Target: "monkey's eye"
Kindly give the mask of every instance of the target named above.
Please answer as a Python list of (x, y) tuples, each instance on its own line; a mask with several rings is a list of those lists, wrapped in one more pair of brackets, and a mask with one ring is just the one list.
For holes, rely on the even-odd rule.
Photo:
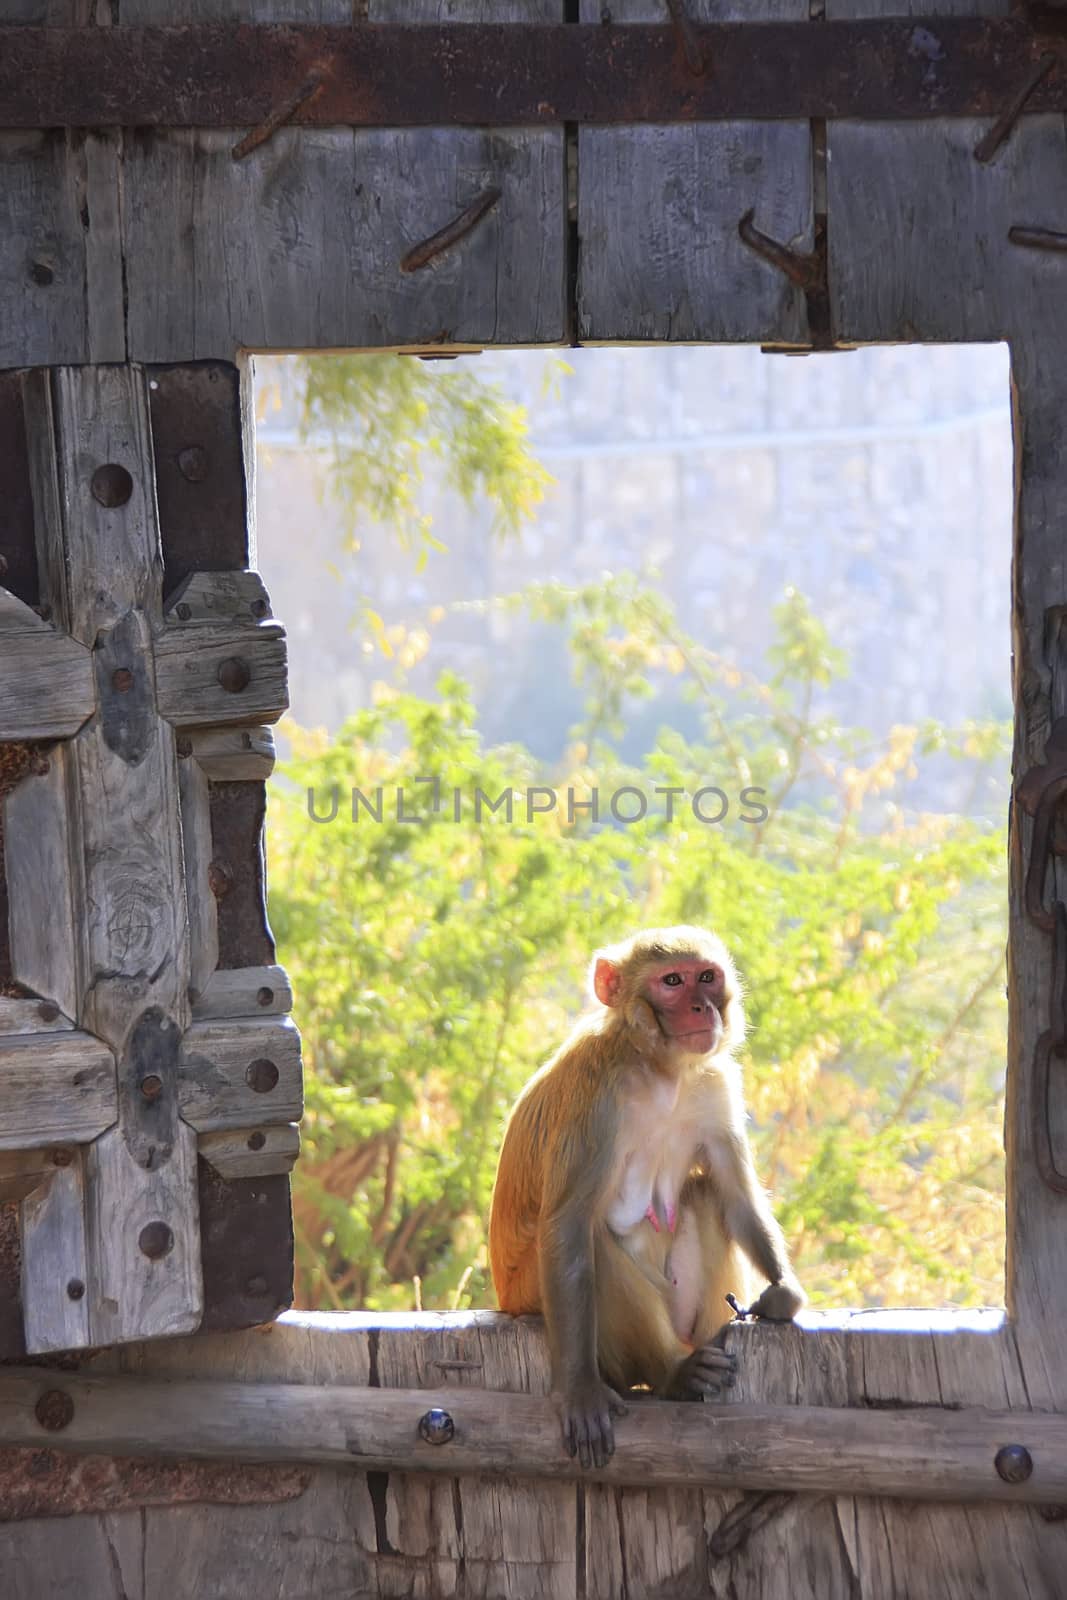
[(681, 975), (675, 972), (673, 972), (664, 976), (662, 980), (665, 985), (673, 987), (679, 986), (683, 981)]
[(717, 982), (719, 974), (716, 968), (711, 968), (701, 974), (699, 982), (703, 983), (707, 983), (711, 984)]

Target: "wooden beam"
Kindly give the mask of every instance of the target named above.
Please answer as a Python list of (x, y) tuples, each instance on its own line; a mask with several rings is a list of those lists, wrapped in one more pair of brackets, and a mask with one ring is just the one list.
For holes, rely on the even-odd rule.
[(177, 727), (256, 724), (276, 720), (288, 706), (285, 635), (278, 624), (201, 624), (167, 626), (157, 638), (155, 655), (157, 704), (161, 714)]
[(89, 1141), (106, 1129), (117, 1118), (115, 1063), (111, 1050), (101, 1041), (82, 1031), (71, 1030), (6, 1037), (0, 1043), (0, 1149), (16, 1150)]
[(95, 709), (95, 693), (90, 652), (74, 640), (47, 627), (39, 630), (28, 628), (0, 634), (0, 660), (4, 666), (0, 680), (0, 741), (42, 740), (68, 737), (77, 731)]
[[(367, 1470), (562, 1478), (621, 1485), (706, 1485), (748, 1490), (900, 1497), (910, 1500), (1060, 1504), (1067, 1500), (1067, 1415), (914, 1408), (886, 1411), (804, 1406), (701, 1406), (637, 1400), (617, 1426), (617, 1452), (605, 1470), (587, 1475), (563, 1453), (555, 1410), (545, 1398), (469, 1389), (389, 1390), (318, 1385), (75, 1377), (66, 1373), (11, 1369), (0, 1375), (0, 1446), (41, 1445), (80, 1452), (304, 1463)], [(1033, 1471), (1021, 1482), (1007, 1483), (994, 1464), (999, 1451), (1008, 1446), (1029, 1452)], [(419, 1420), (433, 1408), (447, 1412), (455, 1427), (451, 1441), (436, 1446), (419, 1438)], [(70, 1412), (70, 1422), (47, 1433), (35, 1414), (43, 1396), (57, 1390), (70, 1401), (51, 1401), (52, 1414)]]

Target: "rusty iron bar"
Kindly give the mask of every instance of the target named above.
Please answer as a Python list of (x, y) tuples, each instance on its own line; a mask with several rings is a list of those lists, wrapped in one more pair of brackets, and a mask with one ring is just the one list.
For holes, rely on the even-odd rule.
[(692, 21), (687, 12), (685, 0), (665, 0), (672, 24), (682, 49), (688, 70), (695, 76), (701, 76), (705, 73), (707, 63)]
[(299, 108), (312, 100), (321, 90), (325, 77), (325, 68), (317, 67), (311, 71), (300, 86), (289, 96), (261, 123), (236, 144), (231, 151), (233, 161), (239, 161), (267, 142), (276, 131), (291, 119)]
[(814, 290), (819, 286), (823, 264), (818, 253), (801, 253), (787, 247), (755, 227), (753, 220), (755, 210), (749, 209), (738, 223), (738, 234), (743, 244), (782, 273), (797, 287), (806, 293)]
[[(1019, 11), (1003, 17), (939, 17), (740, 23), (688, 23), (693, 43), (715, 70), (694, 75), (672, 24), (354, 24), (350, 26), (196, 25), (143, 28), (4, 27), (0, 66), (0, 126), (12, 128), (93, 127), (264, 127), (289, 109), (294, 89), (327, 60), (332, 65), (315, 91), (288, 113), (297, 126), (519, 126), (771, 119), (1000, 117), (1007, 85), (1023, 82), (1041, 53), (1064, 44), (1065, 19)], [(1031, 90), (1024, 114), (1067, 110), (1067, 73), (1050, 72)]]
[(452, 221), (407, 252), (399, 263), (400, 272), (411, 273), (422, 269), (455, 245), (474, 230), (501, 198), (502, 192), (498, 187), (489, 187)]
[(1046, 51), (1040, 57), (1019, 87), (1009, 104), (975, 147), (973, 152), (975, 159), (984, 164), (988, 164), (1007, 141), (1018, 122), (1029, 100), (1038, 86), (1049, 74), (1057, 64), (1059, 59), (1055, 52)]
[(1067, 234), (1043, 228), (1016, 225), (1010, 228), (1008, 236), (1010, 242), (1018, 246), (1053, 253), (1067, 253)]

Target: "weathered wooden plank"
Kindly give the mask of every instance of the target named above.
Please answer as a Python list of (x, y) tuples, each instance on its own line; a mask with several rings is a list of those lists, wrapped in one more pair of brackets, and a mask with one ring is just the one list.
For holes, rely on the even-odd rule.
[(203, 1305), (196, 1181), (196, 1134), (183, 1123), (178, 1123), (172, 1146), (162, 1164), (147, 1169), (136, 1161), (121, 1127), (114, 1128), (90, 1146), (87, 1159), (87, 1231), (90, 1295), (90, 1343), (101, 1345), (150, 1335), (156, 1337), (192, 1332), (199, 1324)]
[(29, 1355), (84, 1347), (89, 1341), (84, 1195), (83, 1152), (77, 1151), (66, 1166), (54, 1166), (49, 1182), (35, 1189), (22, 1203), (20, 1214), (21, 1252), (21, 1295), (26, 1348)]
[(0, 131), (0, 165), (5, 177), (0, 189), (0, 367), (125, 360), (121, 261), (118, 245), (118, 135), (102, 131), (84, 135), (52, 129), (39, 132)]
[(13, 634), (28, 632), (46, 636), (53, 632), (48, 623), (33, 609), (6, 588), (0, 588), (0, 638)]
[(81, 902), (80, 858), (73, 851), (68, 810), (71, 758), (64, 748), (55, 748), (48, 757), (45, 770), (30, 774), (3, 801), (3, 831), (5, 870), (8, 891), (11, 958), (13, 977), (32, 991), (53, 1003), (65, 1017), (77, 1017), (85, 980), (81, 939), (74, 926), (74, 900)]
[(268, 1127), (250, 1132), (243, 1128), (200, 1134), (198, 1142), (198, 1153), (225, 1179), (245, 1178), (290, 1172), (299, 1154), (300, 1146), (299, 1128), (293, 1123), (280, 1126)]
[[(129, 291), (128, 332), (133, 358), (150, 361), (232, 356), (236, 348), (323, 348), (407, 345), (558, 342), (565, 337), (566, 221), (562, 130), (281, 130), (245, 160), (236, 163), (230, 154), (241, 130), (137, 132), (126, 139), (124, 233)], [(401, 273), (400, 262), (412, 247), (440, 229), (492, 186), (502, 197), (472, 234), (422, 272)]]
[(211, 870), (212, 854), (210, 803), (207, 776), (197, 761), (187, 756), (178, 762), (178, 771), (185, 884), (189, 923), (190, 957), (190, 986), (199, 994), (204, 991), (217, 967), (219, 954), (217, 903), (212, 890)]
[[(542, 1600), (569, 1600), (576, 1588), (576, 1490), (572, 1484), (543, 1484), (498, 1477), (448, 1479), (392, 1474), (377, 1487), (389, 1544), (405, 1559), (421, 1563), (434, 1594), (462, 1593), (461, 1572), (476, 1570), (483, 1592)], [(448, 1318), (440, 1318), (436, 1327), (382, 1326), (377, 1336), (377, 1373), (383, 1388), (436, 1388), (443, 1384), (482, 1389), (548, 1392), (545, 1346), (539, 1320), (521, 1319), (504, 1331), (492, 1324), (484, 1340), (482, 1323), (473, 1319), (450, 1328)]]
[(199, 623), (212, 622), (223, 625), (255, 624), (272, 616), (270, 598), (258, 572), (251, 570), (229, 572), (199, 572), (190, 574), (175, 589), (168, 600), (164, 620), (174, 625), (192, 626)]
[[(176, 1385), (143, 1378), (82, 1377), (51, 1374), (47, 1384), (70, 1395), (74, 1417), (53, 1442), (63, 1449), (160, 1456), (191, 1456), (357, 1466), (370, 1471), (410, 1470), (446, 1474), (497, 1474), (577, 1479), (583, 1470), (563, 1452), (555, 1408), (544, 1398), (464, 1388), (386, 1390), (194, 1381)], [(621, 1447), (601, 1472), (602, 1481), (624, 1484), (708, 1484), (730, 1488), (816, 1493), (855, 1492), (920, 1500), (1054, 1504), (1067, 1499), (1067, 1418), (1053, 1414), (907, 1408), (887, 1412), (826, 1407), (722, 1406), (710, 1429), (700, 1407), (651, 1401), (634, 1407), (619, 1429)], [(43, 1386), (39, 1369), (0, 1373), (0, 1443), (22, 1446), (42, 1438), (34, 1410)], [(1034, 1473), (1021, 1484), (1007, 1484), (994, 1469), (994, 1457), (1006, 1440), (1023, 1446), (1033, 1455)], [(427, 1409), (445, 1409), (455, 1421), (455, 1436), (444, 1446), (422, 1441), (417, 1426)]]
[(276, 720), (288, 706), (285, 632), (278, 624), (259, 623), (254, 626), (201, 624), (194, 627), (167, 627), (156, 639), (157, 701), (161, 715), (180, 728), (225, 724), (250, 724)]
[(179, 1097), (183, 1118), (201, 1133), (237, 1128), (253, 1130), (299, 1120), (303, 1107), (299, 1033), (289, 1018), (277, 1017), (267, 1019), (193, 1023), (185, 1035)]
[[(188, 1019), (189, 953), (174, 737), (155, 709), (150, 620), (159, 618), (162, 576), (144, 374), (130, 366), (56, 371), (51, 412), (60, 518), (52, 516), (47, 494), (39, 506), (42, 561), (58, 618), (93, 649), (99, 714), (67, 747), (75, 888), (74, 919), (84, 941), (84, 988), (73, 1015), (113, 1047), (119, 1062), (119, 1124), (95, 1142), (87, 1161), (87, 1306), (91, 1336), (96, 1343), (190, 1330), (203, 1311), (200, 1275), (195, 1133), (178, 1123), (174, 1070), (179, 1032)], [(37, 438), (38, 482), (47, 483), (46, 445)], [(33, 413), (35, 433), (49, 423), (48, 406), (40, 402)]]
[(40, 740), (66, 737), (76, 732), (96, 708), (90, 653), (74, 640), (47, 627), (42, 632), (30, 628), (0, 633), (0, 741)]
[(241, 1017), (277, 1016), (287, 1013), (292, 1009), (292, 988), (288, 976), (282, 966), (271, 966), (225, 969), (214, 974), (206, 988), (198, 995), (193, 1004), (193, 1021), (226, 1020)]
[(263, 780), (270, 776), (275, 764), (276, 754), (273, 732), (269, 727), (194, 730), (190, 735), (192, 754), (208, 778), (217, 781), (227, 781), (257, 779)]
[(114, 1057), (105, 1044), (80, 1030), (6, 1037), (0, 1040), (0, 1149), (13, 1150), (91, 1140), (116, 1120), (117, 1110)]
[[(811, 251), (814, 241), (811, 141), (807, 122), (698, 124), (687, 127), (580, 128), (578, 138), (577, 216), (579, 240), (578, 315), (580, 336), (586, 341), (745, 341), (803, 343), (809, 334), (803, 293), (740, 242), (737, 224), (753, 208), (756, 227), (797, 251)], [(685, 10), (696, 20), (799, 20), (808, 18), (808, 0), (727, 0), (689, 0)], [(607, 9), (613, 23), (666, 21), (663, 0), (613, 0)], [(584, 23), (598, 23), (606, 11), (600, 0), (581, 0), (579, 15)]]

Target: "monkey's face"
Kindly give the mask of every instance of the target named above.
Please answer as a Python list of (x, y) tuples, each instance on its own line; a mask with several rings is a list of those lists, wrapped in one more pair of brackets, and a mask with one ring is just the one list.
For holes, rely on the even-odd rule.
[(641, 995), (652, 1008), (663, 1033), (685, 1052), (700, 1055), (716, 1051), (723, 1042), (725, 1014), (731, 997), (723, 967), (704, 958), (688, 957), (675, 959), (646, 970)]

